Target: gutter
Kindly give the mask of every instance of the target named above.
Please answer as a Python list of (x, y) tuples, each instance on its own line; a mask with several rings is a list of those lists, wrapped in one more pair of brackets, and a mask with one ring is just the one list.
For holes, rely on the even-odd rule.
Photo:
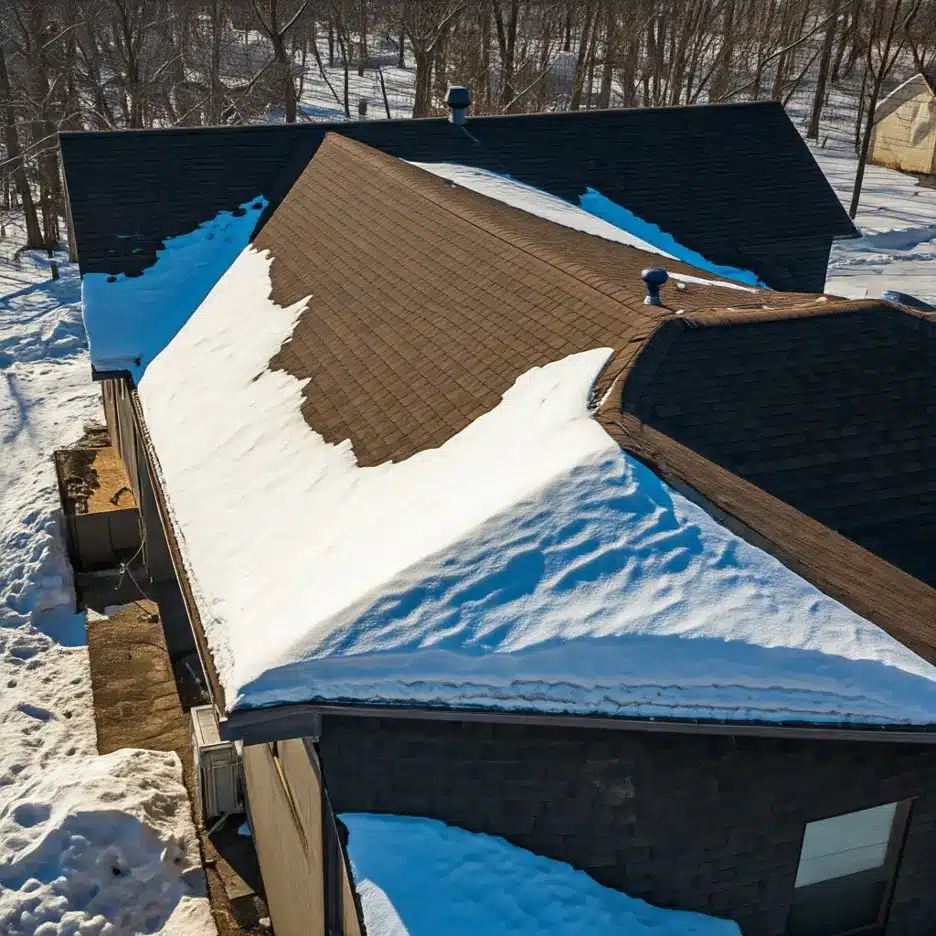
[(217, 714), (227, 710), (224, 693), (214, 666), (212, 655), (203, 631), (200, 615), (172, 522), (162, 483), (162, 476), (157, 457), (144, 418), (136, 389), (128, 379), (128, 390), (136, 428), (141, 441), (148, 475), (152, 485), (160, 521), (166, 538), (174, 571), (179, 585), (185, 609), (195, 641), (201, 664), (209, 685), (210, 695)]
[(908, 727), (832, 725), (813, 725), (798, 723), (736, 722), (724, 720), (614, 717), (491, 710), (326, 703), (292, 703), (283, 705), (235, 711), (219, 719), (220, 738), (251, 744), (302, 737), (319, 739), (326, 727), (328, 716), (482, 723), (539, 727), (588, 729), (783, 739), (936, 744), (936, 727)]

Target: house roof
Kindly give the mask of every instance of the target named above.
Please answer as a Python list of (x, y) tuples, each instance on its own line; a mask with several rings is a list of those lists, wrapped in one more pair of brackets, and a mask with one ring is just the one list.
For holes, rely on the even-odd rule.
[[(372, 703), (766, 722), (932, 724), (936, 719), (936, 677), (930, 653), (933, 589), (840, 538), (837, 534), (621, 408), (625, 393), (649, 398), (669, 331), (711, 321), (729, 331), (780, 319), (794, 331), (822, 313), (858, 330), (866, 327), (847, 302), (697, 283), (664, 286), (665, 307), (645, 307), (639, 270), (660, 258), (535, 218), (338, 135), (328, 138), (272, 217), (139, 382), (140, 400), (198, 611), (229, 711), (307, 701)], [(674, 485), (702, 492), (717, 512), (804, 577), (744, 541), (646, 470), (632, 453)], [(186, 267), (185, 257), (171, 251), (133, 281), (140, 291)], [(588, 412), (589, 387), (602, 406), (597, 423)], [(879, 365), (885, 367), (894, 342), (881, 344)], [(689, 379), (682, 392), (702, 392)]]
[(758, 270), (758, 244), (855, 235), (854, 227), (780, 104), (773, 102), (694, 107), (597, 111), (471, 118), (462, 130), (441, 119), (60, 134), (60, 139), (82, 272), (127, 273), (150, 266), (164, 240), (193, 231), (199, 224), (261, 195), (269, 202), (269, 217), (329, 132), (339, 133), (406, 160), (452, 162), (501, 172), (576, 203), (591, 188), (656, 225), (712, 261)]
[[(438, 446), (496, 404), (521, 373), (564, 356), (602, 346), (617, 347), (647, 339), (661, 319), (676, 310), (802, 302), (804, 297), (760, 291), (748, 293), (713, 285), (691, 284), (682, 292), (671, 282), (662, 291), (669, 308), (646, 306), (641, 270), (662, 260), (643, 251), (566, 228), (437, 179), (422, 170), (339, 135), (331, 133), (300, 176), (289, 195), (255, 238), (255, 247), (272, 252), (273, 300), (285, 308), (312, 294), (318, 299), (300, 316), (292, 337), (270, 364), (308, 382), (304, 392), (303, 416), (330, 443), (350, 439), (360, 466), (403, 460), (419, 451)], [(698, 275), (700, 271), (679, 261), (665, 261), (669, 271)]]
[[(302, 412), (310, 426), (331, 443), (351, 439), (359, 465), (375, 465), (439, 446), (493, 406), (525, 370), (597, 346), (611, 346), (617, 354), (597, 386), (601, 397), (616, 385), (602, 412), (609, 421), (614, 408), (695, 454), (677, 476), (697, 490), (713, 465), (728, 470), (719, 479), (729, 490), (740, 478), (752, 484), (752, 502), (737, 518), (767, 537), (773, 551), (809, 567), (808, 577), (936, 663), (936, 560), (927, 546), (936, 536), (936, 393), (930, 376), (936, 367), (936, 319), (886, 303), (840, 301), (800, 294), (738, 293), (715, 285), (664, 286), (664, 307), (646, 306), (640, 271), (656, 259), (636, 249), (580, 233), (456, 187), (435, 184), (423, 171), (333, 134), (297, 181), (289, 198), (257, 237), (256, 247), (272, 251), (273, 300), (285, 307), (307, 295), (324, 296), (299, 317), (291, 339), (270, 363), (305, 382)], [(863, 549), (816, 550), (817, 539), (834, 531)], [(794, 509), (768, 531), (759, 516), (775, 512), (777, 500)], [(645, 459), (648, 450), (612, 429), (624, 448)], [(670, 272), (699, 273), (683, 263), (667, 261)], [(393, 270), (383, 260), (394, 252)], [(846, 554), (854, 567), (840, 567)]]
[[(925, 659), (936, 662), (936, 599), (926, 535), (931, 537), (931, 498), (919, 473), (930, 457), (927, 421), (933, 419), (928, 382), (903, 385), (894, 367), (905, 361), (903, 341), (922, 354), (922, 367), (932, 366), (933, 323), (924, 316), (883, 303), (862, 301), (775, 311), (708, 312), (664, 322), (638, 355), (620, 354), (603, 377), (608, 390), (598, 419), (616, 440), (665, 479), (699, 493), (722, 520), (863, 617), (878, 624)], [(706, 429), (699, 418), (699, 406), (706, 407)], [(707, 343), (709, 361), (699, 360)], [(920, 361), (910, 365), (919, 374)]]

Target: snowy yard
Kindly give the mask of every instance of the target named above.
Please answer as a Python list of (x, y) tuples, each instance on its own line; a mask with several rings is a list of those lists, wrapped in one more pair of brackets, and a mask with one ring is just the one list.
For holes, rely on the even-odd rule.
[[(866, 172), (856, 225), (864, 236), (860, 239), (840, 241), (833, 246), (826, 288), (830, 292), (850, 298), (878, 298), (884, 289), (895, 289), (936, 303), (936, 187), (922, 186), (916, 177), (879, 167), (868, 165)], [(815, 147), (813, 152), (828, 180), (846, 207), (850, 200), (857, 161), (851, 153)]]
[(75, 613), (72, 576), (61, 537), (58, 492), (51, 452), (78, 440), (87, 421), (103, 421), (98, 388), (92, 382), (80, 311), (78, 271), (61, 257), (62, 279), (52, 282), (47, 258), (32, 254), (15, 255), (23, 239), (14, 222), (6, 220), (7, 237), (0, 242), (0, 431), (3, 445), (0, 463), (0, 932), (7, 936), (120, 936), (140, 932), (195, 936), (214, 932), (199, 863), (198, 845), (176, 755), (134, 750), (98, 757), (83, 615)]

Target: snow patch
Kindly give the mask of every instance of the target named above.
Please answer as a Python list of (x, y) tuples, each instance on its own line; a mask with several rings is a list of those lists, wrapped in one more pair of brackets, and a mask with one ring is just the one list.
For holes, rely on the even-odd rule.
[(289, 337), (306, 301), (282, 310), (270, 299), (269, 257), (248, 247), (143, 377), (139, 392), (205, 627), (230, 709), (317, 699), (487, 707), (635, 716), (929, 724), (936, 721), (936, 670), (878, 628), (818, 591), (771, 557), (736, 537), (618, 448), (587, 411), (589, 391), (611, 352), (599, 348), (524, 373), (494, 409), (441, 446), (398, 463), (359, 469), (349, 442), (329, 445), (300, 415), (303, 383), (267, 363)]
[[(722, 277), (728, 277), (766, 289), (752, 272), (713, 264), (697, 253), (681, 245), (672, 237), (591, 189), (580, 198), (580, 207), (541, 190), (489, 171), (451, 163), (434, 163), (412, 162), (415, 166), (463, 187), (557, 224), (667, 258), (680, 260)], [(745, 288), (735, 283), (717, 282), (681, 274), (683, 281), (722, 286), (736, 289)]]
[(16, 797), (5, 804), (0, 817), (0, 930), (7, 936), (113, 936), (136, 933), (194, 936), (213, 931), (196, 838), (179, 760), (176, 754), (137, 750), (121, 750), (107, 756), (88, 758), (63, 758), (29, 783), (20, 783)]
[[(49, 258), (37, 252), (15, 255), (16, 237), (0, 241), (1, 280), (12, 289), (0, 298), (0, 619), (0, 932), (7, 936), (44, 935), (108, 936), (144, 932), (189, 936), (214, 932), (206, 897), (184, 896), (198, 892), (200, 869), (189, 887), (173, 861), (161, 872), (146, 851), (159, 839), (172, 852), (171, 836), (187, 842), (194, 836), (177, 764), (168, 770), (165, 755), (130, 751), (98, 760), (83, 612), (76, 614), (72, 572), (64, 546), (62, 514), (52, 452), (78, 440), (87, 422), (102, 419), (99, 387), (91, 382), (86, 339), (80, 318), (78, 269), (59, 254), (60, 280), (49, 280)], [(116, 876), (108, 863), (114, 855), (125, 859)]]
[(748, 285), (765, 289), (766, 285), (752, 272), (736, 267), (712, 263), (700, 254), (680, 244), (669, 234), (663, 231), (656, 225), (642, 219), (626, 208), (612, 201), (594, 189), (589, 188), (585, 195), (580, 196), (580, 205), (586, 211), (635, 236), (652, 245), (653, 251), (679, 260), (720, 277), (737, 280)]
[(402, 816), (344, 813), (339, 816), (349, 829), (348, 850), (368, 936), (477, 936), (566, 936), (575, 932), (617, 936), (737, 936), (741, 933), (736, 923), (695, 913), (659, 908), (597, 883), (593, 878), (565, 863), (537, 855), (497, 837), (473, 833), (430, 819)]
[(714, 280), (678, 272), (669, 272), (669, 278), (674, 281), (691, 284), (714, 286), (752, 293), (760, 291), (755, 288), (724, 280)]
[(248, 242), (267, 201), (259, 196), (243, 204), (234, 212), (223, 211), (190, 233), (167, 239), (154, 264), (137, 276), (85, 273), (82, 282), (84, 323), (90, 340), (92, 365), (99, 371), (129, 370), (138, 380), (148, 365), (171, 340)]
[[(867, 165), (859, 208), (855, 222), (863, 237), (837, 241), (832, 247), (825, 291), (850, 298), (880, 297), (884, 290), (894, 289), (914, 295), (926, 301), (936, 301), (936, 187), (922, 185), (917, 177), (874, 165)], [(857, 162), (853, 154), (840, 152), (811, 145), (813, 155), (844, 206), (850, 203)]]

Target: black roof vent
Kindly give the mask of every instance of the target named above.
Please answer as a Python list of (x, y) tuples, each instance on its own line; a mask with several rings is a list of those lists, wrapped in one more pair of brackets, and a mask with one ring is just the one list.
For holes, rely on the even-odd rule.
[(662, 302), (660, 295), (660, 288), (668, 281), (668, 272), (663, 268), (655, 267), (642, 270), (641, 277), (647, 289), (647, 294), (645, 298), (644, 303), (648, 305), (661, 306)]
[(461, 86), (449, 86), (446, 98), (446, 102), (450, 109), (450, 119), (453, 124), (458, 125), (464, 125), (466, 117), (465, 112), (471, 103), (470, 93), (467, 87)]

